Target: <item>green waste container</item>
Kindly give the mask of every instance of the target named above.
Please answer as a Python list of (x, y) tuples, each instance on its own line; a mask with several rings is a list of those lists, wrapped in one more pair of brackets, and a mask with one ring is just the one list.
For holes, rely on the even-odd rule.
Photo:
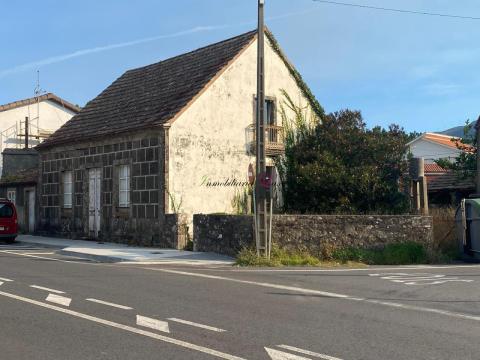
[(457, 231), (461, 253), (467, 258), (480, 260), (480, 198), (475, 198), (473, 199), (464, 199), (458, 209), (456, 215)]

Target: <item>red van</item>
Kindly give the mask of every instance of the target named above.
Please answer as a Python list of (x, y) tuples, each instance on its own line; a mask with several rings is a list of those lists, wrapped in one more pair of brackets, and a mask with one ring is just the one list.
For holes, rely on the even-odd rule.
[(8, 243), (13, 243), (17, 235), (17, 214), (15, 206), (12, 202), (6, 199), (0, 199), (0, 239)]

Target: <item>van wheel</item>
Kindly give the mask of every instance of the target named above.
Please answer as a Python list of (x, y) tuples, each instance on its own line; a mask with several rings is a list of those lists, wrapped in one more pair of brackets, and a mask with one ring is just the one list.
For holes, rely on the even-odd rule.
[(13, 244), (15, 242), (16, 238), (14, 237), (9, 237), (11, 238), (7, 238), (6, 241), (7, 244)]

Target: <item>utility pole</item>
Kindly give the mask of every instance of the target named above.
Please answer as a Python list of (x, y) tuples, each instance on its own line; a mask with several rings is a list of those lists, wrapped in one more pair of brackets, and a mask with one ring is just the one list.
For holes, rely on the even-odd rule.
[(480, 115), (477, 121), (475, 126), (476, 132), (476, 163), (477, 167), (476, 174), (476, 193), (479, 197), (480, 195)]
[(265, 133), (264, 129), (265, 121), (265, 77), (264, 40), (264, 10), (265, 0), (258, 0), (258, 33), (257, 40), (258, 44), (257, 65), (257, 98), (256, 121), (256, 170), (255, 193), (255, 233), (257, 254), (260, 255), (268, 256), (270, 252), (268, 246), (269, 233), (267, 206), (265, 183), (266, 171), (265, 148)]
[(25, 149), (28, 149), (29, 143), (29, 118), (27, 117), (25, 117)]

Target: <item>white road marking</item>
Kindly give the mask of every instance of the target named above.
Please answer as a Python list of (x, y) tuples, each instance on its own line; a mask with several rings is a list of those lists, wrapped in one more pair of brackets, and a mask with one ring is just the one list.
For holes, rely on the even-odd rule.
[(30, 285), (31, 289), (32, 288), (38, 289), (46, 291), (53, 293), (60, 294), (65, 294), (65, 292), (63, 291), (53, 289), (36, 285)]
[(433, 285), (444, 284), (450, 282), (472, 282), (475, 280), (465, 279), (461, 279), (457, 277), (448, 277), (445, 275), (440, 274), (418, 273), (376, 273), (372, 274), (369, 274), (369, 276), (374, 277), (379, 277), (382, 279), (392, 281), (390, 282), (402, 283), (406, 285)]
[(286, 345), (278, 345), (279, 348), (281, 348), (295, 352), (315, 357), (326, 360), (342, 360), (342, 359), (323, 354), (317, 353), (310, 351)]
[[(26, 254), (8, 250), (0, 250), (0, 253), (5, 253), (20, 256), (35, 258), (47, 260), (60, 262), (67, 263), (86, 264), (91, 265), (105, 265), (105, 264), (90, 262), (81, 261), (69, 260), (60, 259), (48, 257), (44, 257), (35, 255)], [(80, 257), (70, 256), (68, 257), (73, 258), (86, 260)]]
[(0, 276), (0, 280), (4, 282), (13, 282), (13, 280), (6, 278), (1, 278)]
[(471, 315), (467, 314), (430, 308), (423, 307), (391, 302), (381, 301), (371, 299), (355, 297), (343, 294), (333, 293), (311, 289), (287, 286), (269, 283), (251, 281), (205, 274), (165, 269), (151, 268), (147, 269), (158, 271), (188, 276), (205, 278), (228, 281), (256, 286), (278, 289), (306, 294), (318, 295), (333, 298), (338, 298), (351, 301), (363, 302), (391, 307), (437, 314), (461, 319), (465, 319), (477, 321), (480, 321), (480, 316)]
[(265, 349), (269, 356), (272, 360), (312, 360), (309, 358), (307, 358), (277, 350), (271, 348), (265, 347)]
[(0, 286), (4, 284), (4, 282), (0, 281)]
[(188, 325), (213, 331), (218, 332), (226, 332), (226, 330), (210, 326), (197, 323), (189, 321), (176, 318), (168, 318), (167, 320)]
[(134, 308), (126, 306), (113, 303), (100, 300), (92, 298), (87, 298), (86, 301), (88, 301), (105, 305), (118, 308), (125, 310), (131, 310)]
[(246, 360), (246, 359), (197, 345), (180, 340), (144, 330), (103, 319), (64, 308), (20, 296), (5, 292), (0, 291), (0, 296), (6, 297), (28, 303), (59, 312), (72, 316), (115, 328), (141, 335), (192, 350), (200, 352), (220, 358), (228, 360)]
[(25, 252), (27, 251), (23, 252), (23, 254), (32, 255), (53, 255), (56, 253), (54, 252)]
[(140, 326), (146, 327), (160, 331), (168, 333), (170, 332), (169, 329), (168, 322), (163, 321), (138, 315), (136, 317), (136, 324)]
[(46, 301), (47, 301), (65, 306), (69, 306), (72, 300), (69, 298), (53, 294), (49, 294), (46, 299)]

